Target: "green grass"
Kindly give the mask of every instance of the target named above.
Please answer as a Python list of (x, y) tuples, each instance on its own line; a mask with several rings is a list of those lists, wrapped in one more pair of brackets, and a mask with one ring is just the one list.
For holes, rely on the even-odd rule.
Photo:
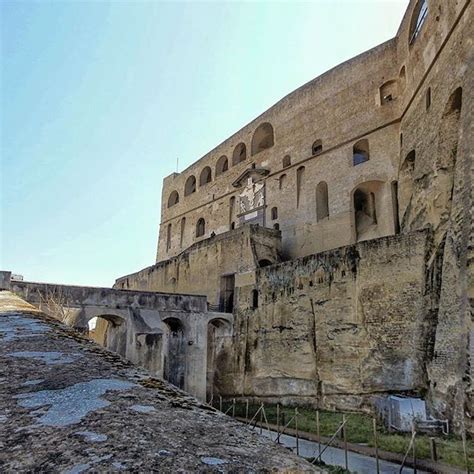
[[(347, 423), (346, 435), (348, 442), (364, 444), (374, 447), (372, 417), (358, 413), (346, 413)], [(460, 438), (451, 435), (435, 437), (438, 456), (438, 461), (465, 469), (463, 446)], [(412, 434), (389, 433), (383, 426), (378, 426), (378, 449), (401, 454), (405, 454)], [(343, 413), (339, 413), (320, 410), (319, 415), (321, 436), (331, 437), (337, 429), (342, 421)], [(298, 407), (298, 430), (307, 432), (316, 433), (316, 410)], [(417, 458), (431, 459), (430, 448), (430, 437), (425, 435), (416, 435), (416, 452)], [(280, 426), (284, 419), (286, 425), (295, 414), (294, 408), (280, 407)], [(269, 423), (276, 424), (277, 420), (277, 412), (276, 405), (265, 405), (265, 412)], [(473, 439), (467, 439), (467, 451), (470, 471), (474, 470), (474, 443)], [(235, 409), (236, 416), (245, 417), (245, 404), (237, 403)], [(255, 414), (260, 405), (249, 405), (249, 420)], [(223, 412), (231, 407), (231, 403), (227, 402), (223, 404)], [(295, 428), (294, 420), (289, 424), (289, 428)], [(232, 408), (227, 414), (232, 415)], [(257, 421), (261, 417), (257, 415)]]

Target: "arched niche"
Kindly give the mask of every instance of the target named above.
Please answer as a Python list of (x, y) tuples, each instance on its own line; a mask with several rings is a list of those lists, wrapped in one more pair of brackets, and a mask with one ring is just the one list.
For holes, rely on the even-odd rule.
[(207, 327), (207, 356), (206, 379), (206, 396), (207, 400), (211, 400), (221, 393), (221, 387), (223, 384), (222, 374), (226, 372), (226, 366), (231, 350), (231, 346), (232, 326), (229, 321), (219, 318), (214, 318), (209, 321)]
[(353, 156), (352, 161), (354, 166), (358, 165), (367, 161), (370, 159), (369, 144), (368, 139), (361, 139), (353, 145)]
[(182, 389), (185, 387), (186, 363), (186, 348), (184, 327), (181, 321), (177, 318), (170, 317), (163, 320), (167, 328), (167, 338), (164, 353), (163, 376), (165, 380)]
[(316, 205), (317, 221), (320, 221), (324, 219), (329, 217), (329, 210), (328, 191), (328, 187), (326, 182), (322, 181), (316, 186)]
[(378, 227), (378, 217), (380, 212), (382, 188), (384, 183), (381, 181), (368, 181), (358, 185), (352, 192), (352, 211), (354, 226), (354, 240), (357, 241), (372, 239), (380, 236), (380, 231)]
[(229, 170), (228, 160), (227, 156), (223, 155), (218, 160), (216, 164), (215, 175), (216, 177), (224, 173)]
[(175, 190), (171, 192), (168, 201), (168, 208), (169, 208), (179, 203), (179, 193)]
[(266, 122), (258, 126), (253, 135), (251, 145), (251, 150), (252, 156), (257, 154), (266, 149), (273, 147), (274, 143), (274, 133), (273, 128), (271, 124)]
[(233, 166), (246, 160), (247, 156), (246, 146), (245, 143), (240, 142), (234, 149), (232, 157), (232, 164)]
[(196, 179), (194, 175), (192, 175), (188, 177), (185, 183), (185, 186), (184, 195), (187, 196), (195, 192), (196, 190)]
[(212, 172), (210, 167), (208, 166), (206, 166), (201, 172), (199, 180), (199, 185), (202, 186), (203, 186), (211, 182), (212, 180)]

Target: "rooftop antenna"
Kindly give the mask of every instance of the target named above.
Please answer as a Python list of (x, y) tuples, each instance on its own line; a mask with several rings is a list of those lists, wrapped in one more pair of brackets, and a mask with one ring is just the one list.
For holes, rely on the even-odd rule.
[(177, 157), (176, 162), (176, 173), (178, 173), (179, 165), (179, 157)]

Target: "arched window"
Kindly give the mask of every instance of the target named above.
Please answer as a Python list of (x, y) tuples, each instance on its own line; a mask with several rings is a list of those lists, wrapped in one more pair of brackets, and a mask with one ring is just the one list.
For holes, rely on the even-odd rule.
[(357, 189), (354, 193), (354, 210), (355, 214), (356, 236), (358, 241), (361, 235), (373, 226), (377, 224), (375, 196), (374, 192), (369, 192), (362, 189)]
[(278, 219), (278, 211), (277, 207), (273, 207), (271, 210), (271, 219), (274, 220)]
[(251, 154), (254, 155), (266, 149), (271, 148), (274, 144), (274, 133), (272, 125), (269, 123), (263, 123), (256, 129), (252, 138), (251, 147)]
[(185, 234), (186, 219), (184, 216), (181, 220), (181, 224), (180, 241), (180, 247), (184, 246), (183, 245)]
[(235, 165), (246, 160), (246, 145), (243, 143), (239, 143), (235, 148), (233, 152), (232, 159), (232, 165)]
[(418, 0), (417, 4), (416, 4), (412, 14), (409, 31), (409, 45), (413, 44), (421, 29), (427, 16), (428, 10), (428, 0)]
[(205, 235), (205, 222), (204, 218), (200, 218), (197, 222), (196, 227), (196, 237), (200, 237)]
[(279, 188), (280, 190), (284, 189), (286, 181), (287, 174), (282, 174), (279, 178)]
[(357, 142), (353, 147), (353, 164), (354, 166), (365, 162), (369, 160), (370, 155), (369, 154), (369, 143), (367, 139), (362, 139)]
[(229, 166), (228, 165), (228, 160), (226, 156), (224, 155), (219, 158), (216, 164), (216, 167), (215, 176), (219, 176), (220, 175), (227, 171), (228, 171)]
[(171, 247), (171, 239), (172, 225), (170, 222), (167, 227), (167, 234), (166, 247), (166, 251), (169, 251)]
[(285, 168), (289, 167), (291, 164), (291, 157), (288, 155), (286, 155), (283, 159), (282, 163), (282, 167)]
[[(235, 223), (234, 219), (235, 215), (235, 206), (236, 198), (235, 196), (231, 196), (229, 200), (229, 225), (231, 230), (235, 228)], [(234, 227), (231, 226), (234, 225)]]
[(329, 217), (328, 194), (328, 187), (326, 182), (322, 181), (317, 185), (316, 192), (316, 203), (317, 221), (319, 221), (328, 217)]
[(276, 222), (273, 226), (273, 229), (276, 230), (280, 230), (280, 225), (277, 223)]
[(251, 308), (254, 309), (258, 308), (259, 297), (258, 292), (255, 288), (253, 291), (252, 289), (251, 296), (252, 299), (251, 304)]
[(379, 90), (380, 94), (380, 101), (381, 105), (383, 105), (389, 103), (395, 99), (397, 98), (397, 81), (395, 80), (391, 80), (386, 82), (381, 86)]
[(429, 86), (426, 92), (425, 100), (426, 110), (428, 110), (430, 108), (431, 104), (431, 89)]
[(186, 181), (185, 186), (185, 193), (184, 191), (185, 196), (187, 196), (195, 192), (196, 190), (196, 179), (194, 175), (190, 175)]
[(406, 85), (406, 70), (405, 66), (402, 66), (402, 67), (399, 74), (399, 82), (400, 90), (402, 91), (405, 89)]
[(319, 139), (315, 141), (312, 146), (312, 155), (316, 155), (320, 153), (321, 152), (323, 148), (321, 139)]
[(461, 111), (462, 105), (462, 89), (463, 88), (459, 87), (451, 94), (445, 107), (445, 109), (443, 113), (443, 117), (444, 117), (453, 113), (458, 113)]
[(202, 186), (206, 185), (207, 183), (211, 182), (212, 178), (212, 175), (211, 168), (207, 166), (202, 171), (200, 175), (199, 181), (199, 185)]
[(302, 166), (297, 169), (297, 174), (296, 178), (297, 184), (297, 206), (298, 208), (300, 203), (302, 190), (303, 189), (304, 181), (305, 168), (306, 167)]
[(175, 205), (179, 202), (179, 195), (177, 191), (175, 189), (170, 195), (168, 201), (168, 208), (169, 208)]

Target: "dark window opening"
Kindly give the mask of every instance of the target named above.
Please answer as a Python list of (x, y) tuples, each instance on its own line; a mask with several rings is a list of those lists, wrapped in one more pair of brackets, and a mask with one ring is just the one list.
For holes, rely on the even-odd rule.
[(288, 155), (286, 155), (283, 159), (282, 165), (284, 169), (290, 166), (291, 164), (291, 157)]
[(431, 88), (428, 88), (426, 92), (426, 110), (428, 110), (430, 108), (431, 104)]
[(251, 308), (254, 309), (258, 308), (259, 298), (258, 292), (255, 288), (253, 291), (252, 289), (251, 300), (252, 298), (251, 304), (252, 302)]
[(271, 210), (271, 219), (274, 220), (278, 219), (278, 211), (277, 207), (273, 207)]
[(196, 180), (195, 176), (191, 175), (186, 181), (185, 186), (185, 196), (187, 196), (195, 192), (196, 190)]
[(322, 144), (322, 140), (319, 139), (315, 141), (312, 146), (312, 155), (316, 155), (322, 152), (323, 148)]
[(280, 230), (280, 225), (277, 223), (276, 222), (273, 226), (273, 229), (276, 230)]
[(200, 218), (197, 222), (196, 227), (196, 237), (200, 237), (204, 235), (205, 235), (205, 222), (204, 218)]
[(179, 196), (178, 192), (174, 190), (170, 195), (168, 201), (168, 208), (169, 208), (179, 203)]
[(207, 184), (212, 181), (212, 175), (211, 168), (209, 167), (205, 167), (202, 171), (200, 175), (199, 184), (201, 186), (203, 186)]
[(266, 259), (260, 259), (258, 263), (259, 267), (262, 268), (272, 265), (272, 262), (270, 260)]
[(353, 147), (353, 165), (355, 166), (365, 162), (369, 160), (370, 155), (369, 154), (369, 144), (367, 139), (362, 139), (356, 143)]

